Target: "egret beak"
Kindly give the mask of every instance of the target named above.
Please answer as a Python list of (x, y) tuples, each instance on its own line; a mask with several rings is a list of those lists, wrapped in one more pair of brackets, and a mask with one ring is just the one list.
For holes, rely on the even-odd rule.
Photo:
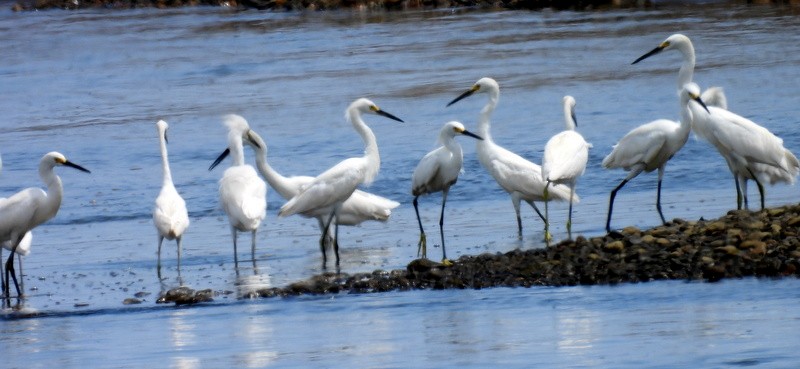
[(217, 158), (211, 165), (208, 169), (210, 171), (212, 170), (230, 154), (230, 149), (226, 148)]
[(632, 64), (637, 64), (638, 62), (643, 60), (662, 51), (663, 51), (666, 46), (662, 44), (635, 60)]
[(261, 149), (261, 146), (256, 139), (253, 138), (253, 135), (256, 133), (251, 130), (248, 130), (244, 137), (246, 141), (253, 146), (258, 149)]
[(473, 94), (478, 91), (479, 87), (477, 85), (466, 91), (453, 100), (447, 104), (447, 108), (448, 107), (465, 98), (472, 95)]
[(389, 113), (379, 109), (373, 111), (379, 115), (383, 116), (396, 121), (404, 123), (404, 121), (397, 117)]
[(462, 134), (471, 137), (472, 137), (479, 140), (483, 140), (483, 138), (469, 131), (465, 130), (460, 133)]
[(699, 104), (710, 114), (710, 112), (707, 106), (706, 105), (699, 96), (691, 96), (692, 100), (693, 100)]
[(81, 166), (67, 160), (63, 162), (62, 165), (74, 168), (75, 169), (88, 173), (92, 173), (90, 171), (86, 169)]

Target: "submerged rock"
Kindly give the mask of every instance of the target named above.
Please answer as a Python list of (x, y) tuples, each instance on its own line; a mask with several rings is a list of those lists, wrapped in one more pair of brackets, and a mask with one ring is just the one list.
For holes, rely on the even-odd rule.
[(213, 301), (214, 294), (212, 290), (208, 289), (197, 291), (185, 286), (180, 286), (182, 287), (173, 288), (165, 292), (158, 298), (157, 303), (167, 303), (174, 302), (176, 305), (193, 304)]

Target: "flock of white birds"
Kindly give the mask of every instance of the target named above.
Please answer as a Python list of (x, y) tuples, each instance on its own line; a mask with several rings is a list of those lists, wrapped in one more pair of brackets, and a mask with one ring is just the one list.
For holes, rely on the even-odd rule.
[[(326, 248), (333, 248), (338, 266), (338, 225), (358, 225), (367, 220), (386, 221), (399, 203), (358, 189), (361, 184), (370, 185), (380, 170), (380, 157), (376, 137), (363, 119), (363, 114), (373, 114), (404, 122), (363, 97), (350, 104), (345, 115), (365, 143), (364, 156), (346, 159), (317, 176), (282, 176), (267, 163), (267, 144), (240, 115), (228, 115), (223, 119), (228, 131), (228, 147), (211, 166), (210, 171), (230, 155), (233, 160), (219, 181), (220, 203), (230, 222), (235, 260), (238, 264), (237, 232), (251, 232), (251, 253), (255, 259), (256, 233), (266, 215), (267, 183), (287, 201), (279, 210), (279, 216), (299, 215), (317, 219), (321, 230), (319, 243), (325, 266), (327, 261)], [(613, 204), (618, 191), (629, 181), (643, 172), (658, 170), (657, 209), (662, 221), (666, 223), (661, 207), (661, 185), (666, 164), (685, 144), (691, 130), (714, 146), (726, 161), (736, 183), (738, 208), (747, 208), (747, 180), (753, 180), (758, 187), (764, 208), (764, 184), (782, 182), (793, 184), (800, 170), (800, 162), (783, 144), (782, 140), (763, 127), (727, 110), (727, 102), (721, 88), (710, 88), (701, 95), (699, 86), (692, 81), (695, 64), (694, 48), (688, 37), (676, 33), (636, 60), (634, 64), (663, 51), (677, 50), (684, 58), (678, 75), (679, 121), (659, 119), (637, 127), (622, 137), (601, 163), (604, 168), (622, 168), (629, 173), (610, 194), (606, 228), (610, 233)], [(568, 201), (567, 232), (571, 239), (572, 205), (580, 200), (575, 191), (578, 179), (586, 169), (590, 144), (576, 131), (575, 98), (564, 96), (565, 129), (546, 143), (542, 165), (534, 163), (496, 144), (490, 134), (491, 116), (499, 101), (499, 84), (491, 78), (481, 78), (469, 89), (451, 101), (448, 106), (474, 94), (485, 93), (489, 100), (480, 113), (477, 132), (470, 132), (460, 122), (445, 123), (439, 134), (440, 146), (423, 157), (413, 172), (411, 194), (420, 229), (418, 254), (427, 258), (427, 241), (418, 209), (418, 197), (441, 191), (442, 201), (439, 223), (443, 264), (450, 264), (445, 252), (444, 219), (445, 204), (450, 187), (457, 181), (463, 162), (463, 152), (454, 137), (464, 135), (476, 139), (476, 153), (481, 164), (511, 197), (517, 218), (518, 232), (522, 234), (520, 201), (528, 203), (543, 220), (545, 241), (550, 242), (548, 206), (550, 200)], [(69, 161), (60, 153), (50, 152), (41, 159), (38, 173), (48, 189), (28, 188), (0, 201), (0, 248), (11, 251), (2, 274), (2, 289), (5, 297), (9, 297), (12, 280), (19, 297), (23, 296), (14, 266), (14, 255), (27, 255), (30, 251), (32, 229), (57, 215), (63, 192), (61, 179), (54, 173), (55, 166), (67, 166), (89, 173), (86, 169)], [(162, 120), (156, 123), (160, 144), (163, 174), (162, 188), (155, 202), (153, 220), (158, 233), (158, 272), (160, 277), (160, 251), (164, 239), (177, 241), (178, 267), (180, 271), (181, 240), (190, 223), (185, 203), (173, 184), (167, 152), (167, 123)], [(257, 169), (245, 163), (244, 154), (245, 143), (255, 151)], [(544, 202), (546, 212), (542, 213), (534, 202)]]

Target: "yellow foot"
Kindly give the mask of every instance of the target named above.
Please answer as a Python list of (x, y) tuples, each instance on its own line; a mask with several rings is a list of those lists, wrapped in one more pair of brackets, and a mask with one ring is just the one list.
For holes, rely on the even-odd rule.
[(420, 233), (420, 238), (418, 244), (418, 252), (417, 256), (420, 257), (420, 254), (422, 258), (427, 258), (426, 253), (426, 236), (423, 232), (421, 235)]
[(445, 259), (442, 260), (441, 264), (446, 267), (449, 267), (453, 265), (453, 262), (450, 260), (445, 258)]
[(544, 239), (547, 243), (551, 242), (553, 238), (550, 232), (549, 231), (545, 231)]

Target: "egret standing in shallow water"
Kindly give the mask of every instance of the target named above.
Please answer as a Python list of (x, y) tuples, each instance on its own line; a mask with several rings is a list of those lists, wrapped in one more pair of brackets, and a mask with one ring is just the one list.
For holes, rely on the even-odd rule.
[[(14, 252), (18, 255), (19, 273), (22, 277), (23, 274), (22, 263), (22, 256), (27, 256), (30, 252), (32, 241), (32, 233), (28, 230)], [(2, 248), (11, 251), (13, 247), (12, 241), (5, 241), (0, 244), (0, 261), (3, 259), (2, 254)], [(5, 281), (3, 275), (2, 263), (0, 262), (0, 280), (2, 283), (2, 288), (0, 288), (0, 292), (5, 291)], [(0, 171), (2, 171), (2, 160), (0, 157)], [(0, 198), (0, 202), (4, 200), (4, 198)], [(24, 283), (22, 288), (24, 291)]]
[(443, 227), (443, 221), (445, 205), (449, 189), (456, 182), (463, 163), (463, 154), (461, 146), (454, 139), (456, 135), (465, 135), (482, 141), (481, 137), (470, 132), (459, 122), (452, 121), (445, 124), (440, 131), (439, 140), (443, 145), (430, 152), (423, 157), (415, 169), (412, 176), (412, 193), (414, 197), (413, 203), (420, 229), (420, 238), (418, 246), (418, 255), (421, 248), (422, 258), (427, 258), (426, 251), (426, 238), (418, 210), (418, 198), (422, 195), (442, 191), (442, 205), (439, 223), (443, 254), (442, 263), (449, 264), (446, 254)]
[(173, 184), (169, 162), (167, 148), (167, 136), (168, 124), (163, 120), (159, 120), (156, 124), (159, 137), (162, 166), (163, 179), (161, 191), (155, 201), (155, 205), (153, 213), (153, 221), (158, 233), (158, 255), (157, 270), (160, 278), (161, 264), (161, 247), (164, 239), (172, 240), (176, 240), (177, 244), (177, 265), (179, 276), (181, 263), (182, 235), (190, 223), (184, 199), (180, 195)]
[[(588, 161), (588, 150), (593, 146), (586, 142), (581, 134), (576, 131), (577, 123), (575, 116), (575, 110), (576, 100), (571, 96), (564, 96), (563, 101), (566, 130), (555, 135), (546, 144), (543, 158), (542, 171), (542, 178), (547, 182), (545, 188), (545, 198), (548, 194), (548, 187), (552, 184), (566, 184), (570, 190), (570, 200), (574, 193), (577, 180), (584, 172)], [(550, 241), (548, 204), (546, 200), (545, 205), (545, 239)], [(572, 201), (570, 201), (568, 217), (566, 225), (569, 237), (571, 240), (571, 229)]]
[[(636, 59), (632, 64), (636, 64), (641, 61), (659, 53), (663, 51), (676, 50), (681, 53), (683, 60), (682, 64), (679, 70), (677, 82), (677, 91), (679, 95), (686, 84), (693, 82), (693, 77), (696, 61), (694, 48), (690, 39), (686, 36), (682, 34), (673, 34), (652, 50)], [(721, 87), (712, 87), (704, 91), (700, 97), (707, 106), (716, 106), (723, 109), (727, 109), (727, 100)]]
[(233, 163), (224, 173), (219, 182), (219, 192), (221, 205), (230, 222), (233, 240), (235, 265), (238, 265), (237, 242), (237, 232), (251, 232), (251, 253), (255, 264), (256, 232), (266, 216), (267, 203), (266, 199), (267, 191), (266, 183), (259, 177), (254, 168), (244, 162), (243, 144), (242, 137), (250, 133), (249, 124), (240, 116), (232, 114), (224, 117), (224, 123), (228, 129), (228, 147), (230, 151)]
[(614, 147), (612, 151), (602, 162), (603, 167), (608, 169), (621, 168), (629, 172), (625, 179), (612, 191), (610, 197), (606, 229), (609, 233), (614, 200), (618, 191), (629, 181), (643, 172), (651, 172), (658, 168), (657, 200), (656, 205), (662, 223), (666, 223), (661, 206), (661, 189), (664, 170), (667, 163), (686, 143), (692, 124), (692, 113), (688, 109), (689, 100), (696, 100), (705, 108), (699, 95), (700, 91), (696, 84), (690, 83), (685, 86), (680, 96), (681, 100), (681, 118), (679, 123), (664, 119), (656, 120), (633, 129), (621, 139)]
[(689, 108), (694, 116), (693, 126), (696, 133), (714, 146), (727, 162), (736, 183), (737, 195), (737, 206), (740, 210), (744, 201), (744, 207), (748, 208), (747, 197), (747, 179), (755, 180), (759, 190), (762, 210), (765, 205), (763, 182), (774, 184), (778, 182), (793, 184), (800, 170), (800, 162), (794, 154), (783, 146), (783, 141), (765, 128), (745, 118), (724, 109), (709, 106), (706, 112), (700, 110), (697, 104), (691, 104)]
[(13, 265), (13, 258), (16, 251), (28, 231), (54, 217), (58, 213), (63, 196), (63, 188), (61, 178), (54, 173), (54, 167), (64, 165), (90, 174), (88, 170), (67, 160), (63, 155), (57, 152), (50, 152), (41, 159), (39, 166), (39, 176), (47, 186), (46, 192), (39, 188), (28, 188), (16, 193), (9, 198), (0, 200), (0, 242), (10, 242), (12, 246), (10, 255), (6, 263), (5, 278), (5, 296), (10, 298), (10, 285), (9, 276), (13, 279), (18, 296), (22, 296)]
[[(357, 189), (342, 205), (338, 218), (338, 224), (349, 226), (357, 225), (369, 220), (385, 222), (390, 217), (392, 209), (400, 205), (398, 202)], [(315, 177), (307, 176), (297, 176), (285, 177), (270, 166), (267, 160), (267, 146), (263, 138), (251, 129), (248, 134), (243, 137), (244, 141), (254, 149), (256, 153), (257, 168), (262, 177), (266, 179), (267, 183), (281, 195), (284, 199), (289, 200), (301, 192), (301, 190), (313, 181)], [(330, 209), (323, 208), (300, 214), (305, 217), (312, 217), (318, 220), (320, 230), (324, 233), (324, 222), (330, 214)], [(212, 169), (228, 155), (230, 150), (226, 149), (209, 169)], [(331, 245), (333, 237), (329, 229), (328, 235), (323, 234), (326, 238), (326, 244)], [(325, 246), (321, 244), (323, 257), (325, 256)]]
[[(520, 200), (526, 201), (533, 208), (542, 220), (546, 222), (545, 218), (536, 206), (533, 201), (545, 201), (544, 190), (546, 183), (542, 178), (541, 167), (494, 143), (490, 134), (490, 118), (497, 105), (499, 98), (499, 85), (494, 79), (486, 77), (480, 79), (468, 90), (447, 104), (447, 107), (475, 93), (486, 93), (489, 97), (489, 101), (481, 111), (477, 134), (484, 139), (477, 141), (476, 148), (479, 160), (484, 167), (504, 190), (510, 194), (516, 215), (519, 236), (522, 237), (522, 223), (520, 215)], [(570, 189), (566, 186), (558, 184), (549, 189), (549, 200), (570, 201)], [(573, 199), (576, 203), (580, 200), (577, 195)]]
[[(380, 115), (401, 122), (402, 120), (382, 110), (371, 101), (365, 98), (360, 98), (351, 103), (346, 111), (346, 116), (365, 143), (365, 156), (346, 159), (319, 175), (306, 187), (280, 208), (279, 216), (287, 216), (300, 213), (310, 212), (321, 209), (328, 209), (329, 213), (325, 222), (320, 244), (323, 251), (326, 235), (335, 217), (333, 245), (336, 258), (336, 264), (339, 265), (338, 241), (338, 233), (339, 217), (343, 203), (355, 192), (357, 186), (363, 183), (369, 185), (375, 179), (380, 167), (380, 157), (376, 137), (360, 116), (365, 113)], [(323, 264), (327, 260), (323, 252)]]

